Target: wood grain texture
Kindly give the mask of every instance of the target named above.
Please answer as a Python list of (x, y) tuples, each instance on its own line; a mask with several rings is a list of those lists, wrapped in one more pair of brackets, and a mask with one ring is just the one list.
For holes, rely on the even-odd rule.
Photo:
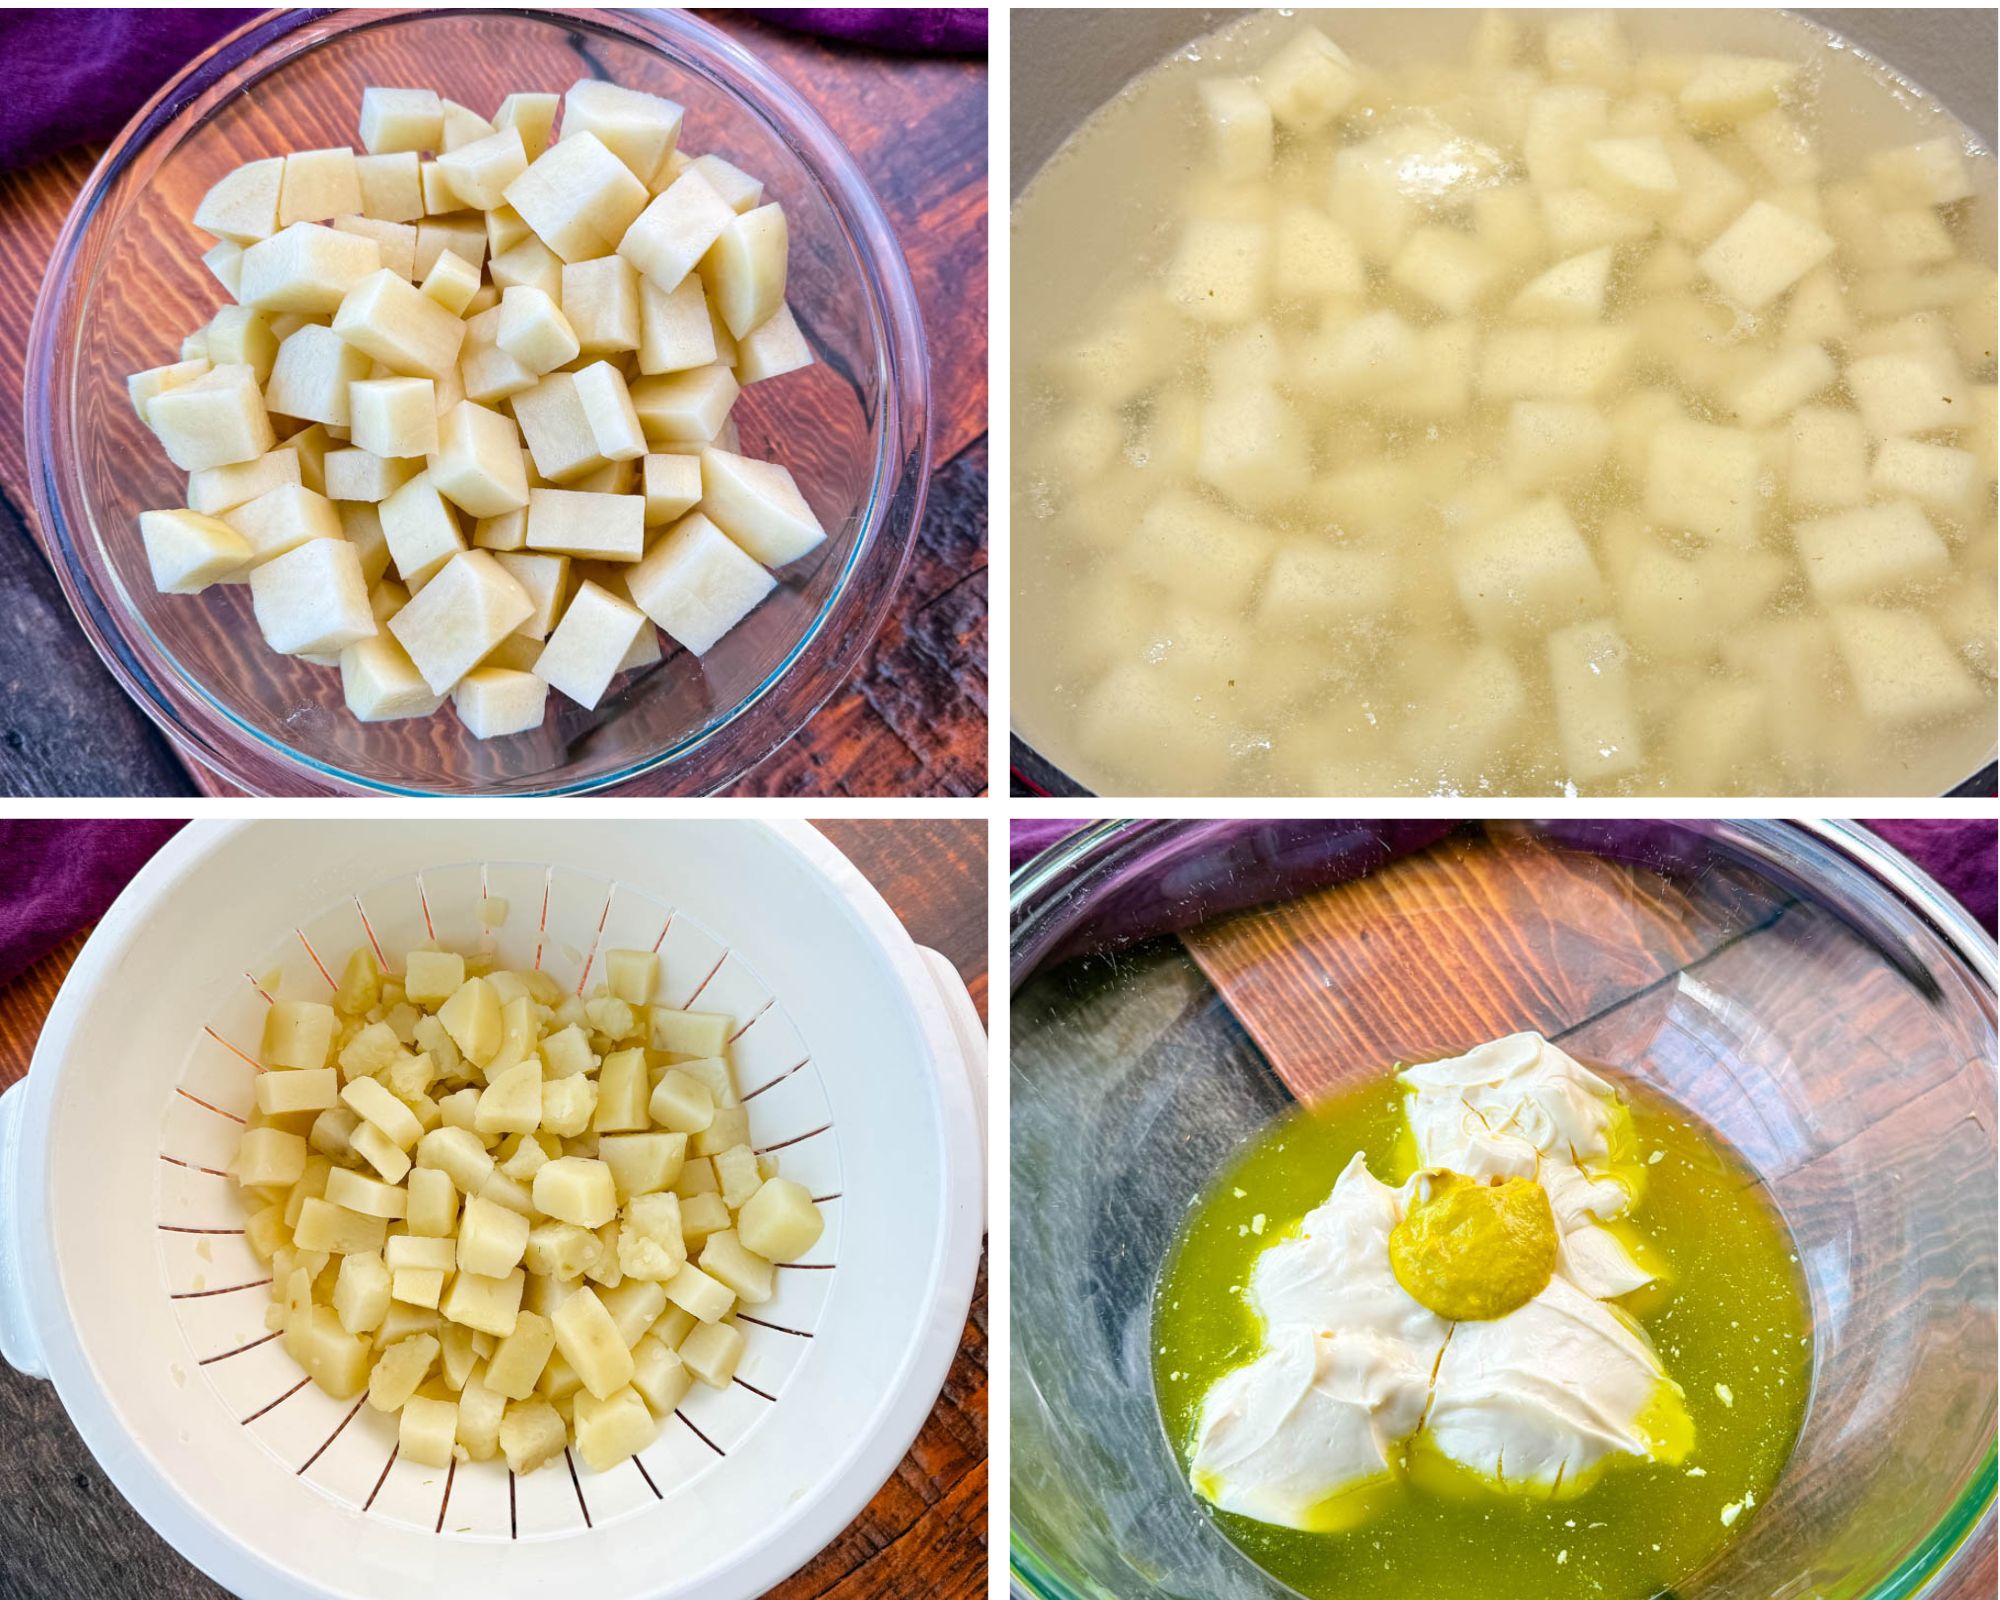
[[(831, 44), (764, 25), (742, 12), (706, 14), (756, 53), (827, 119), (871, 183), (905, 251), (925, 316), (931, 355), (934, 473), (928, 514), (888, 624), (846, 684), (801, 733), (731, 789), (738, 794), (909, 794), (961, 796), (985, 792), (986, 727), (986, 74), (983, 60), (921, 58)], [(0, 691), (27, 704), (0, 708), (0, 737), (19, 736), (20, 752), (0, 750), (0, 791), (30, 794), (239, 793), (200, 765), (175, 758), (132, 711), (65, 612), (44, 568), (37, 579), (53, 603), (29, 609), (36, 637), (0, 638)], [(53, 240), (97, 153), (85, 149), (0, 178), (0, 376), (0, 497), (32, 528), (32, 497), (22, 449), (20, 365), (29, 321)], [(26, 547), (0, 506), (0, 584), (17, 568), (34, 577), (41, 553)], [(421, 767), (423, 728), (414, 724), (382, 735), (412, 747)], [(623, 789), (634, 796), (672, 793), (671, 780), (660, 774)], [(317, 793), (304, 779), (287, 779), (286, 794)], [(705, 693), (697, 675), (677, 697)], [(647, 699), (662, 716), (686, 713)], [(88, 723), (88, 736), (60, 736)], [(263, 664), (245, 661), (254, 680)]]
[[(968, 1600), (984, 1593), (987, 1558), (987, 1280), (983, 1260), (961, 1345), (936, 1405), (905, 1459), (852, 1525), (805, 1567), (770, 1593), (785, 1600)], [(220, 1600), (226, 1593), (181, 1560), (122, 1499), (76, 1435), (50, 1385), (22, 1377), (0, 1363), (0, 1595), (7, 1600)], [(984, 1018), (987, 992), (987, 833), (980, 820), (831, 821), (817, 824), (879, 890), (915, 939), (942, 952), (964, 977)], [(42, 1021), (88, 934), (86, 929), (0, 990), (0, 1088), (25, 1074)]]

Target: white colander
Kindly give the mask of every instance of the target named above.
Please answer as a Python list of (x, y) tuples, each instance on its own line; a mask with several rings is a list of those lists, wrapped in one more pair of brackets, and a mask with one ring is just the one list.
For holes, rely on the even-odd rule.
[[(599, 1599), (755, 1595), (799, 1566), (842, 1529), (894, 1469), (932, 1406), (961, 1333), (980, 1248), (984, 1039), (964, 988), (943, 959), (917, 948), (860, 873), (809, 826), (715, 821), (491, 822), (197, 823), (135, 877), (88, 942), (57, 997), (26, 1080), (0, 1097), (0, 1350), (17, 1369), (50, 1377), (83, 1437), (118, 1487), (183, 1554), (244, 1597), (555, 1594)], [(572, 1456), (517, 1479), (498, 1461), (433, 1470), (397, 1457), (394, 1419), (309, 1384), (263, 1323), (270, 1274), (243, 1241), (244, 1212), (225, 1169), (252, 1101), (262, 1013), (271, 995), (322, 996), (349, 949), (369, 942), (390, 957), (433, 937), (588, 988), (610, 948), (657, 948), (663, 1002), (733, 1016), (732, 1058), (756, 1145), (822, 1201), (825, 1236), (749, 1317), (737, 1382), (695, 1391), (635, 1461), (599, 1475)], [(489, 901), (506, 901), (505, 922), (488, 928)]]

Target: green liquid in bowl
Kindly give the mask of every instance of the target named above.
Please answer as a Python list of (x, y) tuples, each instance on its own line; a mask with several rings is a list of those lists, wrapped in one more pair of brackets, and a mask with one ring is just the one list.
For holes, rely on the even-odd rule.
[[(1640, 1319), (1671, 1376), (1682, 1385), (1697, 1434), (1694, 1449), (1681, 1466), (1620, 1462), (1578, 1497), (1548, 1500), (1480, 1491), (1447, 1498), (1398, 1479), (1372, 1515), (1350, 1532), (1312, 1535), (1214, 1511), (1215, 1524), (1266, 1572), (1314, 1600), (1569, 1600), (1641, 1600), (1682, 1583), (1760, 1513), (1799, 1433), (1811, 1383), (1811, 1324), (1803, 1280), (1789, 1232), (1758, 1180), (1712, 1132), (1620, 1080), (1645, 1164), (1646, 1192), (1628, 1222), (1665, 1269), (1664, 1280), (1622, 1301)], [(1359, 1150), (1383, 1181), (1400, 1182), (1410, 1163), (1399, 1088), (1386, 1074), (1380, 1084), (1288, 1117), (1254, 1138), (1193, 1202), (1157, 1285), (1152, 1340), (1155, 1387), (1167, 1436), (1184, 1467), (1191, 1457), (1202, 1400), (1213, 1382), (1257, 1353), (1262, 1328), (1241, 1294), (1256, 1258), (1325, 1198), (1342, 1167)]]

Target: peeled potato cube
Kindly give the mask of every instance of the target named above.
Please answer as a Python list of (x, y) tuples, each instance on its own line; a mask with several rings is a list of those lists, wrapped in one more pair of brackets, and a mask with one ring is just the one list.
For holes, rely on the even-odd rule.
[(506, 188), (526, 171), (529, 159), (519, 131), (508, 127), (465, 142), (440, 154), (436, 164), (440, 177), (466, 207), (489, 212), (502, 205)]
[(737, 1235), (745, 1248), (770, 1262), (793, 1262), (812, 1248), (822, 1234), (824, 1222), (807, 1189), (791, 1180), (775, 1177), (767, 1179), (743, 1206), (737, 1220)]
[(381, 1325), (390, 1305), (390, 1273), (380, 1256), (370, 1251), (342, 1256), (331, 1303), (345, 1332), (355, 1335), (369, 1333)]
[(1962, 148), (1952, 136), (1941, 137), (1878, 153), (1868, 160), (1869, 177), (1886, 201), (1905, 203), (1916, 201), (1931, 206), (1950, 205), (1971, 196), (1974, 191)]
[(510, 1470), (517, 1476), (530, 1472), (562, 1453), (567, 1441), (567, 1432), (562, 1416), (544, 1400), (534, 1399), (508, 1404), (499, 1432), (499, 1443)]
[(704, 513), (736, 544), (765, 567), (780, 567), (800, 558), (825, 540), (824, 528), (785, 467), (710, 447), (699, 453), (700, 500)]
[(628, 1346), (594, 1290), (584, 1286), (565, 1300), (550, 1319), (557, 1347), (590, 1394), (602, 1399), (627, 1386), (634, 1370)]
[(655, 446), (704, 445), (720, 439), (741, 387), (727, 366), (715, 365), (640, 379), (628, 392), (647, 444)]
[(456, 1269), (491, 1278), (501, 1278), (521, 1264), (530, 1232), (528, 1219), (489, 1201), (476, 1197), (467, 1200), (457, 1240)]
[(525, 1309), (519, 1312), (514, 1331), (499, 1342), (490, 1358), (483, 1380), (486, 1387), (510, 1400), (525, 1400), (532, 1393), (555, 1346), (554, 1332), (548, 1320), (535, 1312)]
[(670, 1068), (660, 1079), (652, 1092), (649, 1109), (653, 1122), (671, 1131), (684, 1134), (696, 1134), (705, 1130), (715, 1118), (715, 1104), (708, 1086), (680, 1069)]
[[(645, 551), (645, 505), (643, 496), (537, 487), (530, 491), (525, 537), (529, 550), (558, 553), (582, 560), (638, 561)], [(593, 628), (613, 619), (600, 615), (594, 618)]]
[(1645, 757), (1640, 724), (1631, 693), (1628, 646), (1608, 622), (1582, 623), (1550, 633), (1547, 648), (1561, 750), (1571, 781), (1605, 781), (1635, 770)]
[(605, 955), (605, 973), (607, 987), (612, 995), (635, 1007), (651, 1006), (656, 991), (659, 975), (659, 958), (656, 952), (644, 950), (614, 949)]
[(387, 1238), (387, 1223), (383, 1218), (360, 1215), (317, 1198), (307, 1198), (302, 1202), (293, 1242), (301, 1249), (341, 1255), (382, 1251)]
[(146, 421), (171, 461), (186, 472), (255, 460), (273, 447), (276, 438), (252, 368), (244, 364), (213, 369), (155, 394), (146, 405)]
[(703, 656), (777, 586), (771, 575), (724, 535), (716, 525), (697, 510), (666, 529), (645, 557), (631, 569), (627, 587), (640, 609), (693, 655)]
[(745, 386), (809, 366), (814, 362), (813, 353), (789, 306), (781, 306), (765, 321), (745, 336), (739, 343), (734, 369), (737, 380)]
[(1835, 639), (1864, 714), (1870, 721), (1895, 727), (1970, 713), (1984, 698), (1977, 683), (1931, 619), (1913, 612), (1838, 605), (1831, 613)]
[(1540, 321), (1594, 322), (1602, 317), (1614, 248), (1607, 244), (1561, 261), (1534, 278), (1516, 295), (1509, 308), (1516, 317)]
[(676, 146), (683, 120), (683, 108), (671, 100), (601, 80), (584, 78), (572, 85), (563, 98), (563, 130), (565, 139), (587, 132), (596, 137), (625, 163), (640, 182), (649, 183)]
[(1306, 26), (1265, 63), (1258, 75), (1259, 86), (1278, 123), (1299, 134), (1314, 134), (1329, 125), (1353, 100), (1361, 88), (1361, 74), (1351, 59), (1321, 31)]
[(699, 1262), (702, 1270), (731, 1289), (743, 1304), (760, 1304), (770, 1300), (775, 1275), (772, 1263), (744, 1246), (735, 1230), (723, 1230), (710, 1235), (703, 1247)]
[(437, 92), (429, 89), (405, 89), (370, 86), (363, 89), (359, 128), (363, 147), (371, 153), (420, 152), (441, 148), (443, 134), (443, 111)]
[[(401, 1186), (384, 1183), (344, 1168), (334, 1167), (327, 1176), (324, 1198), (358, 1214), (378, 1216), (388, 1220), (403, 1220), (407, 1207), (407, 1193)], [(329, 1068), (311, 1076), (332, 1079), (337, 1075)], [(336, 1090), (329, 1103), (338, 1100)], [(304, 1073), (284, 1076), (304, 1077)]]
[(323, 1111), (338, 1103), (338, 1075), (336, 1069), (328, 1068), (264, 1074), (257, 1080), (256, 1099), (259, 1111), (268, 1116), (278, 1116), (305, 1111)]
[(1701, 270), (1725, 297), (1748, 310), (1759, 310), (1834, 253), (1835, 243), (1831, 236), (1813, 223), (1762, 199), (1753, 202), (1697, 259)]
[(728, 1387), (740, 1362), (744, 1347), (744, 1340), (740, 1329), (726, 1322), (698, 1326), (688, 1334), (678, 1353), (687, 1371), (709, 1386), (720, 1389)]
[(1210, 147), (1218, 175), (1231, 182), (1245, 182), (1261, 178), (1271, 168), (1274, 145), (1273, 111), (1270, 104), (1247, 78), (1205, 79), (1196, 87), (1208, 127)]
[(760, 206), (730, 220), (700, 259), (700, 274), (710, 300), (734, 338), (742, 339), (777, 312), (784, 302), (789, 248), (788, 228), (783, 207), (774, 203)]
[(515, 426), (506, 416), (465, 399), (453, 406), (439, 418), (439, 451), (429, 458), (427, 475), (438, 493), (473, 517), (491, 517), (528, 505), (529, 493)]
[(196, 228), (246, 247), (270, 236), (279, 229), (278, 213), (285, 161), (282, 156), (247, 162), (218, 181), (206, 194), (192, 217)]
[(458, 1407), (457, 1402), (414, 1396), (403, 1406), (399, 1420), (399, 1455), (420, 1465), (443, 1469), (450, 1464), (458, 1427)]
[(447, 1237), (455, 1227), (457, 1211), (457, 1193), (447, 1174), (432, 1168), (418, 1168), (408, 1173), (406, 1226), (412, 1236)]
[(283, 1346), (321, 1389), (335, 1399), (349, 1399), (359, 1394), (367, 1383), (371, 1346), (368, 1338), (347, 1333), (331, 1306), (313, 1305), (288, 1321), (283, 1337)]
[(295, 312), (310, 316), (336, 314), (347, 294), (372, 274), (383, 270), (380, 247), (374, 239), (310, 222), (299, 222), (247, 247), (241, 261), (239, 303), (268, 312)]
[(1705, 55), (1694, 75), (1679, 92), (1679, 104), (1684, 118), (1696, 128), (1712, 128), (1741, 122), (1776, 105), (1781, 94), (1797, 75), (1798, 66), (1788, 61), (1728, 55)]
[(533, 1189), (535, 1207), (553, 1219), (593, 1230), (612, 1220), (617, 1211), (616, 1187), (609, 1167), (594, 1159), (566, 1156), (548, 1163), (535, 1174)]
[(1850, 362), (1844, 376), (1869, 434), (1878, 439), (1957, 426), (1964, 420), (1961, 386), (1946, 357), (1923, 354), (1867, 356)]
[(1905, 585), (1931, 581), (1944, 575), (1950, 568), (1950, 551), (1921, 510), (1907, 499), (1886, 504), (1860, 507), (1795, 524), (1793, 536), (1809, 587), (1822, 602), (1856, 599)]
[(658, 1338), (649, 1335), (641, 1338), (633, 1348), (634, 1370), (632, 1385), (642, 1396), (654, 1416), (663, 1420), (676, 1409), (691, 1387), (691, 1376), (676, 1351)]
[(648, 279), (638, 279), (640, 323), (639, 371), (647, 376), (710, 367), (718, 363), (718, 349), (704, 285), (698, 275), (690, 275), (672, 290), (663, 290)]
[(1969, 511), (1981, 478), (1978, 460), (1970, 451), (1903, 438), (1885, 439), (1876, 452), (1869, 476), (1870, 487), (1885, 495), (1911, 499), (1948, 516), (1963, 516)]
[(668, 1300), (704, 1323), (716, 1322), (729, 1313), (735, 1302), (735, 1296), (728, 1287), (689, 1261), (682, 1266), (667, 1283), (666, 1290)]
[(155, 587), (163, 594), (197, 594), (246, 565), (254, 552), (238, 532), (216, 518), (187, 509), (141, 512), (140, 529)]
[(1268, 226), (1260, 221), (1198, 216), (1189, 218), (1182, 228), (1180, 242), (1166, 273), (1165, 288), (1168, 298), (1187, 316), (1208, 325), (1243, 324), (1262, 311), (1270, 268), (1271, 235)]
[(623, 1224), (618, 1233), (618, 1266), (628, 1278), (656, 1282), (670, 1281), (678, 1272), (688, 1255), (681, 1224), (681, 1202), (676, 1195), (654, 1192), (636, 1195), (626, 1202)]
[(644, 183), (588, 129), (571, 131), (533, 160), (523, 174), (507, 185), (502, 198), (528, 223), (539, 239), (566, 263), (611, 254), (649, 201)]
[(451, 691), (452, 705), (461, 723), (474, 738), (485, 739), (506, 737), (538, 729), (545, 722), (548, 685), (531, 671), (486, 666), (467, 671)]
[(500, 1338), (512, 1333), (518, 1317), (525, 1276), (519, 1268), (497, 1278), (461, 1271), (455, 1276), (444, 1298), (442, 1312), (446, 1318)]
[(507, 288), (502, 295), (496, 338), (499, 347), (536, 374), (550, 372), (574, 359), (581, 349), (579, 338), (562, 309), (542, 289), (522, 285)]
[(659, 1429), (642, 1396), (629, 1383), (603, 1399), (589, 1393), (577, 1396), (574, 1411), (577, 1450), (591, 1470), (604, 1472), (628, 1459), (652, 1441)]
[(473, 550), (454, 555), (388, 625), (435, 693), (445, 693), (533, 612), (533, 604), (527, 594), (486, 551)]
[(1771, 425), (1832, 385), (1838, 374), (1832, 356), (1819, 344), (1800, 344), (1787, 349), (1752, 370), (1729, 389), (1726, 400), (1728, 410), (1748, 428), (1761, 428)]
[(255, 619), (267, 645), (277, 653), (299, 655), (335, 654), (377, 631), (357, 550), (344, 540), (314, 539), (258, 565), (249, 573)]
[(611, 1168), (620, 1202), (642, 1195), (669, 1189), (679, 1176), (687, 1154), (687, 1136), (669, 1132), (644, 1132), (603, 1136), (598, 1142), (598, 1158)]
[(1762, 470), (1762, 453), (1757, 440), (1748, 433), (1678, 418), (1653, 434), (1647, 460), (1645, 507), (1648, 515), (1664, 526), (1684, 531), (1706, 540), (1743, 545), (1755, 543), (1763, 511), (1757, 484)]
[(592, 1127), (600, 1134), (643, 1130), (647, 1125), (647, 1094), (649, 1081), (644, 1049), (626, 1049), (608, 1054), (603, 1060), (598, 1079), (598, 1095)]
[(251, 1188), (282, 1187), (295, 1183), (304, 1172), (307, 1159), (306, 1141), (297, 1135), (274, 1128), (258, 1127), (247, 1129), (239, 1141), (233, 1171), (240, 1185)]
[(732, 223), (738, 220), (734, 211), (701, 174), (690, 171), (684, 174), (650, 202), (621, 238), (616, 252), (659, 288), (670, 291), (680, 284)]
[(375, 1410), (395, 1413), (407, 1403), (427, 1377), (440, 1351), (439, 1339), (429, 1334), (420, 1334), (394, 1342), (383, 1349), (370, 1373), (368, 1385), (368, 1402)]

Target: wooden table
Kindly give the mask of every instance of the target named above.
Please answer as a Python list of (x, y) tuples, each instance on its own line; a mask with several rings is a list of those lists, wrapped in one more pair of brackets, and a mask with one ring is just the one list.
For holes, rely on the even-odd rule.
[[(791, 83), (842, 136), (884, 205), (907, 254), (924, 312), (932, 361), (934, 432), (930, 501), (902, 594), (880, 637), (848, 683), (795, 738), (732, 788), (739, 795), (977, 795), (987, 789), (986, 76), (984, 60), (922, 58), (818, 41), (730, 12), (705, 13)], [(22, 352), (52, 242), (100, 152), (91, 146), (0, 177), (0, 618), (0, 795), (234, 794), (235, 790), (180, 755), (123, 694), (77, 627), (35, 538), (22, 419)], [(618, 791), (636, 795), (668, 792), (655, 777)], [(87, 48), (88, 12), (80, 12), (78, 48)]]
[[(120, 1497), (74, 1431), (51, 1385), (22, 1377), (0, 1363), (0, 1595), (9, 1600), (210, 1600), (226, 1594), (164, 1543)], [(984, 1261), (959, 1352), (937, 1404), (909, 1454), (853, 1525), (795, 1575), (770, 1593), (779, 1600), (966, 1600), (984, 1593), (987, 1556), (987, 1305)], [(916, 941), (944, 952), (967, 981), (983, 1017), (987, 1008), (986, 829), (974, 820), (829, 822), (818, 824), (880, 890)], [(86, 935), (79, 933), (11, 984), (0, 988), (0, 1088), (24, 1075), (42, 1022)]]

